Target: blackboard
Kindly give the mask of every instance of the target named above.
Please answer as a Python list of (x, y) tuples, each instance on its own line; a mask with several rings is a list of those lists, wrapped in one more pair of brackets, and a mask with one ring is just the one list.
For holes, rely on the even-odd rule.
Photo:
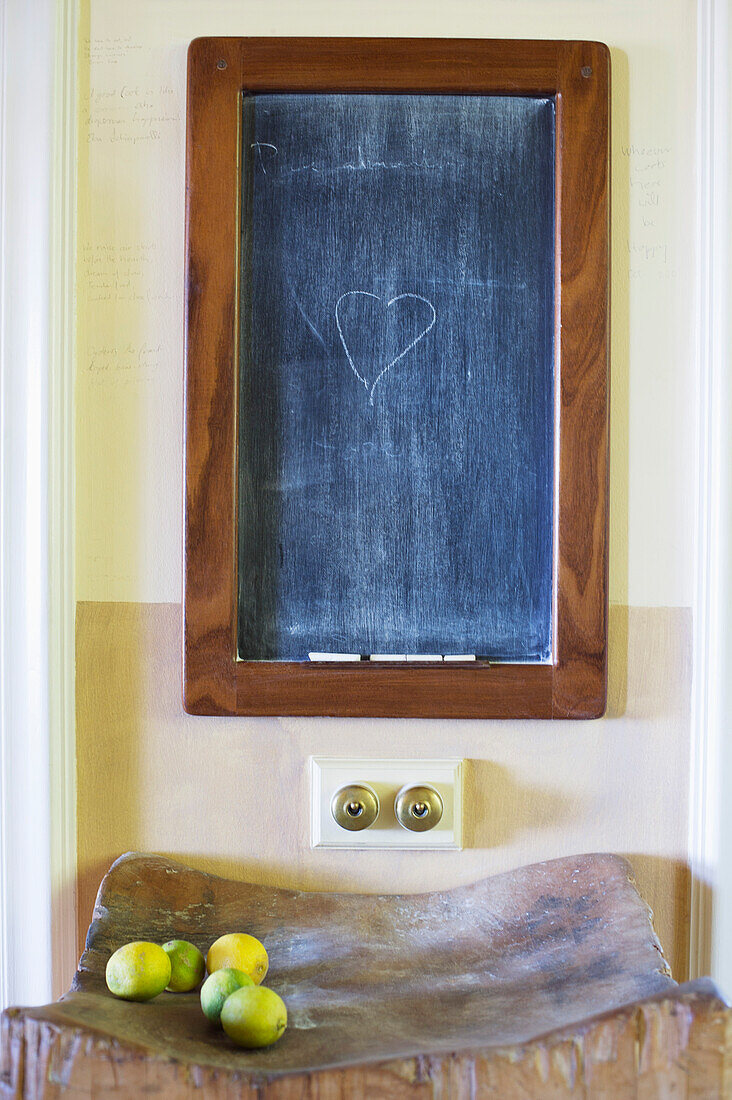
[(554, 459), (554, 213), (555, 109), (553, 97), (497, 95), (308, 94), (246, 94), (242, 100), (241, 250), (238, 424), (238, 655), (243, 660), (306, 660), (310, 652), (373, 654), (474, 654), (497, 661), (545, 662), (551, 659)]

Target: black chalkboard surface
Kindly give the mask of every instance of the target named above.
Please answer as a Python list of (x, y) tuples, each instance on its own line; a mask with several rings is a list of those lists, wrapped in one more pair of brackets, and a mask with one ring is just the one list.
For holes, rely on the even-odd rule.
[(260, 94), (243, 96), (238, 500), (238, 654), (244, 660), (308, 660), (308, 653), (477, 655), (499, 661), (545, 662), (551, 658), (554, 453), (554, 100), (527, 96), (368, 94)]

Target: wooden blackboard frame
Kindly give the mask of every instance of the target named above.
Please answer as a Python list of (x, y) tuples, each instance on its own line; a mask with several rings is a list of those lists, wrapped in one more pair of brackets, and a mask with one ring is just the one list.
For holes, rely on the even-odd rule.
[[(609, 50), (594, 42), (429, 39), (203, 38), (190, 43), (188, 58), (186, 201), (186, 350), (183, 697), (188, 713), (227, 715), (312, 715), (376, 717), (593, 718), (605, 713), (607, 673), (607, 614), (609, 350)], [(524, 95), (553, 96), (556, 102), (555, 499), (554, 636), (549, 664), (249, 662), (237, 660), (237, 417), (239, 240), (241, 159), (241, 93), (281, 91)]]

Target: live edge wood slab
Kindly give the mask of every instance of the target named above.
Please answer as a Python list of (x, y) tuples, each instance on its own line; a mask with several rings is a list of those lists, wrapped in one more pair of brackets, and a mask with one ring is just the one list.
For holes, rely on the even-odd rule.
[[(140, 1096), (225, 1098), (235, 1100), (359, 1100), (363, 1098), (527, 1098), (724, 1097), (730, 1093), (730, 1011), (709, 981), (675, 985), (654, 934), (649, 910), (635, 890), (627, 862), (613, 855), (591, 855), (539, 864), (456, 889), (422, 895), (367, 896), (282, 890), (219, 879), (155, 856), (128, 854), (114, 863), (101, 885), (85, 949), (70, 992), (54, 1005), (9, 1010), (2, 1016), (1, 1098)], [(267, 983), (287, 1000), (290, 1028), (275, 1046), (255, 1053), (239, 1050), (201, 1014), (197, 994), (165, 994), (145, 1005), (113, 999), (103, 981), (109, 953), (128, 940), (186, 938), (205, 950), (218, 934), (245, 929), (264, 940), (271, 962)]]

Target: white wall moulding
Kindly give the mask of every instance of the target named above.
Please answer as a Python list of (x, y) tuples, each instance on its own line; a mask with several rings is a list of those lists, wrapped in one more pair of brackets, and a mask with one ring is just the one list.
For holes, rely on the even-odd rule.
[(732, 297), (730, 274), (730, 204), (732, 200), (730, 177), (730, 124), (732, 37), (729, 0), (698, 0), (698, 226), (700, 270), (697, 292), (699, 392), (698, 427), (698, 496), (693, 700), (694, 722), (692, 733), (690, 843), (692, 868), (691, 977), (711, 972), (724, 990), (732, 990), (732, 852), (723, 839), (732, 835), (732, 814), (728, 793), (732, 784), (732, 748), (729, 735), (732, 709), (732, 431), (732, 362), (729, 319)]
[(3, 1003), (42, 1002), (61, 991), (73, 966), (75, 832), (73, 772), (73, 720), (72, 427), (72, 366), (76, 4), (59, 0), (7, 0), (2, 9), (0, 148), (0, 545), (1, 594), (0, 623), (1, 814), (0, 819), (0, 943)]
[(51, 244), (49, 321), (51, 340), (49, 352), (49, 434), (48, 495), (49, 545), (49, 675), (51, 862), (52, 914), (52, 982), (54, 998), (67, 991), (76, 966), (76, 907), (77, 889), (75, 709), (75, 513), (74, 470), (75, 448), (74, 417), (77, 116), (77, 54), (80, 0), (55, 0), (55, 29), (51, 199)]

